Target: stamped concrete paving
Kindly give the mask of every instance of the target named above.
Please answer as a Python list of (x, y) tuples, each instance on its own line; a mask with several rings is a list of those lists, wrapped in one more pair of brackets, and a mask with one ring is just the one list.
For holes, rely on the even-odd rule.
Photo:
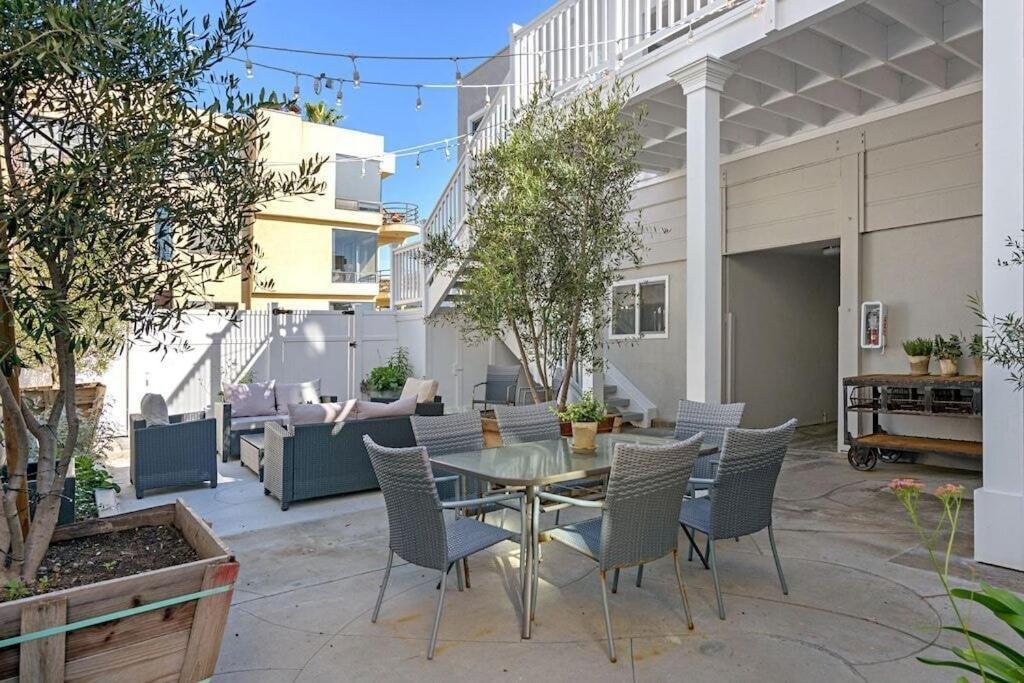
[[(803, 429), (788, 455), (777, 490), (776, 529), (791, 595), (782, 595), (764, 534), (718, 544), (727, 620), (717, 619), (710, 573), (697, 562), (682, 562), (697, 629), (687, 633), (669, 560), (648, 566), (642, 590), (634, 587), (632, 570), (625, 573), (611, 605), (619, 662), (607, 661), (598, 580), (593, 563), (555, 544), (545, 544), (534, 639), (520, 640), (514, 582), (519, 548), (507, 543), (471, 559), (472, 589), (459, 594), (451, 577), (436, 659), (428, 662), (424, 655), (436, 598), (435, 577), (410, 565), (396, 566), (378, 624), (368, 622), (386, 557), (386, 517), (380, 494), (372, 493), (296, 505), (282, 514), (256, 481), (234, 463), (222, 466), (222, 484), (217, 490), (195, 489), (146, 498), (147, 506), (180, 494), (212, 522), (241, 561), (242, 568), (218, 666), (217, 681), (453, 680), (567, 678), (598, 681), (663, 680), (724, 681), (931, 681), (941, 677), (914, 659), (920, 654), (942, 655), (941, 645), (956, 642), (951, 636), (937, 637), (937, 628), (953, 618), (932, 572), (900, 505), (883, 487), (892, 476), (917, 476), (932, 486), (951, 480), (977, 487), (977, 476), (907, 465), (882, 465), (873, 473), (854, 472), (831, 448), (827, 432)], [(969, 561), (971, 517), (968, 504), (956, 570), (967, 579), (975, 575), (1021, 591), (1021, 575)], [(1000, 624), (978, 612), (973, 625), (994, 634), (1006, 633)], [(929, 501), (925, 517), (934, 521), (939, 509)], [(128, 490), (123, 507), (138, 505)]]

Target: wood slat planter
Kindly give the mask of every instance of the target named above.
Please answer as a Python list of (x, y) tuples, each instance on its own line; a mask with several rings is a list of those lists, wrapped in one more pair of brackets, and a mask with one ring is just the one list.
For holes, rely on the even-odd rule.
[[(180, 499), (175, 503), (112, 517), (73, 524), (58, 528), (52, 540), (61, 541), (147, 526), (170, 525), (178, 529), (201, 559), (184, 564), (0, 604), (0, 640), (88, 620), (102, 622), (0, 649), (0, 681), (42, 682), (73, 681), (168, 681), (195, 682), (213, 676), (238, 570), (238, 562), (206, 524)], [(108, 615), (165, 601), (169, 603), (155, 609), (108, 620)], [(205, 590), (208, 594), (174, 604), (175, 599)]]

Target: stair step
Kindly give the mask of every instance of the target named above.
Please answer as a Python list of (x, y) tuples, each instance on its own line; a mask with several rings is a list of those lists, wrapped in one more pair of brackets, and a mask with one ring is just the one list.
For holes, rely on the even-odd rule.
[(621, 413), (622, 421), (625, 422), (630, 422), (636, 424), (642, 423), (644, 419), (643, 413), (634, 411), (630, 411)]
[(606, 384), (603, 388), (604, 394), (606, 396), (610, 396), (617, 393), (617, 385), (610, 385)]
[(624, 408), (629, 406), (630, 400), (624, 397), (607, 397), (605, 400), (606, 404), (618, 408)]

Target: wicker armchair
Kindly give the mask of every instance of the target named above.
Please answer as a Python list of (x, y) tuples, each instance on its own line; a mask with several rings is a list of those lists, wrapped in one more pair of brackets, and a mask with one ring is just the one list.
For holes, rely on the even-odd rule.
[[(519, 365), (488, 365), (485, 382), (477, 383), (473, 388), (473, 407), (481, 403), (486, 411), (490, 405), (515, 405), (519, 377), (521, 369)], [(476, 390), (481, 386), (485, 387), (483, 399), (476, 399)]]
[(560, 424), (557, 416), (553, 411), (555, 402), (547, 402), (538, 404), (515, 406), (496, 406), (495, 415), (503, 443), (507, 445), (545, 440), (561, 439)]
[[(503, 541), (517, 538), (518, 534), (469, 518), (457, 516), (459, 509), (469, 506), (515, 499), (520, 499), (520, 509), (525, 509), (522, 493), (510, 493), (473, 500), (441, 502), (429, 463), (426, 448), (420, 446), (405, 448), (388, 448), (378, 445), (367, 435), (363, 440), (385, 500), (389, 529), (389, 553), (385, 571), (371, 619), (374, 624), (378, 617), (395, 555), (412, 564), (439, 572), (440, 581), (438, 602), (427, 652), (427, 659), (433, 658), (443, 606), (447, 574), (455, 565), (459, 590), (463, 590), (462, 560)], [(444, 520), (444, 509), (455, 510), (456, 516), (451, 520)], [(520, 543), (520, 569), (524, 566), (523, 547)]]
[[(410, 419), (416, 445), (426, 447), (429, 456), (436, 456), (467, 451), (482, 450), (484, 446), (482, 424), (479, 416), (475, 411), (438, 416), (413, 415)], [(454, 499), (466, 491), (482, 492), (483, 483), (473, 478), (467, 478), (463, 491), (458, 490), (458, 476), (451, 476), (446, 470), (434, 469), (435, 474), (445, 481), (439, 481), (439, 494), (442, 500)]]
[[(679, 401), (674, 437), (678, 440), (685, 440), (702, 431), (706, 443), (721, 447), (726, 429), (739, 427), (746, 403), (715, 404), (684, 400)], [(718, 454), (699, 457), (694, 467), (693, 477), (700, 479), (714, 479), (718, 458)], [(690, 492), (707, 487), (692, 482)]]
[[(767, 528), (770, 544), (783, 593), (788, 595), (788, 589), (776, 547), (772, 524), (772, 511), (774, 491), (783, 460), (794, 433), (797, 421), (793, 419), (780, 426), (764, 430), (744, 429), (730, 429), (726, 431), (720, 461), (715, 478), (697, 482), (711, 487), (709, 496), (685, 501), (678, 519), (690, 543), (690, 558), (695, 549), (706, 569), (710, 566), (717, 598), (719, 617), (725, 620), (725, 613), (716, 564), (715, 539), (736, 538), (752, 534)], [(707, 536), (706, 555), (698, 549), (694, 535), (697, 531)]]
[(637, 587), (641, 585), (643, 564), (672, 555), (679, 590), (689, 630), (693, 628), (687, 597), (678, 562), (678, 511), (700, 447), (702, 436), (698, 434), (687, 441), (655, 446), (616, 444), (605, 500), (601, 501), (586, 501), (544, 492), (537, 494), (541, 500), (601, 510), (601, 516), (550, 530), (549, 537), (596, 561), (601, 585), (609, 658), (614, 663), (616, 658), (607, 593), (607, 573), (614, 570), (613, 593), (616, 589), (621, 568), (639, 565)]
[(129, 435), (130, 459), (130, 479), (134, 486), (136, 497), (142, 499), (148, 489), (195, 484), (208, 483), (211, 488), (217, 487), (217, 448), (218, 436), (216, 419), (207, 418), (205, 411), (169, 415), (170, 425), (148, 425), (146, 420), (139, 414), (131, 414), (130, 419)]

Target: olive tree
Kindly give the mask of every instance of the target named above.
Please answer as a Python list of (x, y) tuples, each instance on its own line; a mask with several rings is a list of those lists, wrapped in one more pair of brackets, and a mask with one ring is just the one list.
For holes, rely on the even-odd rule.
[[(632, 86), (616, 81), (557, 98), (548, 91), (537, 92), (517, 113), (506, 138), (472, 160), (465, 239), (456, 240), (450, 231), (426, 240), (424, 261), (459, 277), (459, 294), (451, 313), (465, 340), (471, 343), (510, 336), (525, 372), (535, 402), (554, 396), (564, 407), (574, 365), (592, 366), (601, 362), (600, 349), (610, 310), (608, 292), (620, 268), (640, 262), (643, 228), (639, 215), (628, 213), (633, 188), (639, 169), (635, 159), (640, 147), (639, 125), (644, 112), (627, 108)], [(554, 369), (563, 369), (560, 383), (555, 387)]]
[(23, 455), (34, 444), (38, 453), (36, 505), (30, 521), (17, 495), (26, 489), (26, 457), (9, 464), (8, 481), (0, 501), (5, 523), (0, 523), (1, 578), (32, 583), (50, 542), (57, 517), (64, 480), (80, 435), (73, 395), (81, 359), (93, 351), (115, 349), (125, 341), (121, 331), (164, 347), (172, 345), (191, 308), (205, 297), (207, 284), (233, 276), (256, 277), (259, 269), (249, 233), (255, 212), (272, 198), (320, 191), (316, 174), (323, 160), (311, 159), (283, 170), (268, 168), (259, 154), (267, 138), (256, 98), (239, 93), (237, 79), (217, 67), (244, 48), (251, 37), (245, 26), (246, 1), (227, 0), (221, 16), (194, 18), (183, 10), (170, 10), (155, 0), (6, 0), (0, 4), (0, 190), (0, 315), (6, 332), (0, 336), (0, 360), (6, 378), (13, 379), (23, 362), (19, 347), (56, 359), (59, 397), (44, 414), (38, 414), (12, 390), (13, 382), (0, 381), (0, 395), (9, 428), (4, 436)]

